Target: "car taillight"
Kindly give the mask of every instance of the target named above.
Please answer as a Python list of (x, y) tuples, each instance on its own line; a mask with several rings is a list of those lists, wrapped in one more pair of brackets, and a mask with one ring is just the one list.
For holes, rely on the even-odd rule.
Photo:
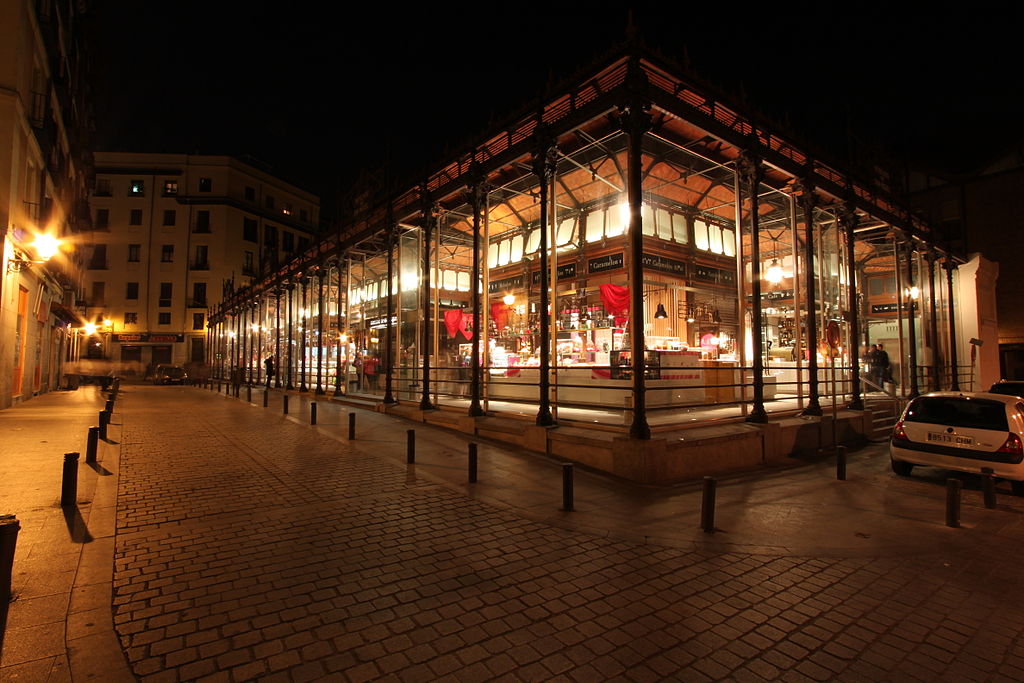
[(1012, 453), (1010, 454), (1020, 455), (1024, 454), (1024, 445), (1019, 437), (1014, 433), (1010, 433), (1003, 445), (996, 452)]
[(893, 431), (892, 438), (899, 440), (909, 440), (909, 437), (907, 436), (903, 427), (903, 420), (900, 420), (895, 426)]

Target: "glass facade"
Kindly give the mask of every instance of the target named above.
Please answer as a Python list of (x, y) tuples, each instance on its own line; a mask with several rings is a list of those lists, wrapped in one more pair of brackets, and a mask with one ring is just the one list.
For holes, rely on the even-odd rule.
[[(232, 304), (216, 318), (213, 333), (224, 376), (240, 363), (263, 382), (266, 358), (274, 357), (281, 386), (418, 403), (423, 406), (470, 410), (477, 400), (484, 411), (532, 416), (548, 402), (555, 420), (626, 430), (640, 409), (652, 427), (772, 413), (813, 413), (833, 397), (845, 404), (948, 387), (953, 383), (955, 314), (950, 310), (947, 266), (957, 264), (908, 219), (901, 223), (891, 206), (860, 194), (818, 170), (819, 187), (780, 161), (753, 158), (702, 106), (682, 102), (676, 111), (663, 102), (652, 109), (650, 130), (638, 133), (616, 123), (615, 110), (595, 108), (592, 114), (548, 129), (549, 139), (507, 136), (506, 149), (519, 143), (522, 153), (459, 159), (435, 177), (435, 188), (412, 188), (356, 228), (342, 227), (319, 258), (286, 269), (247, 296), (257, 321)], [(643, 336), (642, 378), (634, 354), (638, 337)], [(779, 151), (770, 138), (757, 140), (768, 156)], [(638, 168), (629, 155), (631, 141), (640, 145)], [(632, 229), (642, 231), (639, 252)], [(878, 344), (890, 361), (881, 365)]]

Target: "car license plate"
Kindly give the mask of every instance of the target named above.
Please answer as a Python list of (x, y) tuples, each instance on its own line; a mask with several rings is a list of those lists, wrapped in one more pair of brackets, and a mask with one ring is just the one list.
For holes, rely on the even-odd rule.
[(973, 437), (944, 433), (929, 432), (926, 439), (930, 442), (950, 444), (956, 446), (969, 446), (973, 445)]

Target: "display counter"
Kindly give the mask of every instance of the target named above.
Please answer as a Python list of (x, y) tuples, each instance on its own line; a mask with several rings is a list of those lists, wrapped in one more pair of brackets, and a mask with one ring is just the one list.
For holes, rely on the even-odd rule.
[[(608, 366), (578, 364), (551, 372), (551, 384), (557, 401), (566, 404), (601, 406), (619, 409), (632, 405), (632, 378), (613, 378), (612, 368)], [(699, 351), (658, 351), (657, 378), (646, 380), (648, 407), (703, 403), (705, 398)], [(505, 369), (494, 368), (490, 370), (489, 398), (496, 400), (502, 399), (537, 401), (540, 372), (536, 366), (519, 366)]]

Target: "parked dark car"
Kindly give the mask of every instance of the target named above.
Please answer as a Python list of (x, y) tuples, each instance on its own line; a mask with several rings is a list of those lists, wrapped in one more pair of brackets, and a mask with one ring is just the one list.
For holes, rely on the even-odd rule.
[(1024, 397), (1024, 381), (1004, 380), (999, 381), (992, 385), (988, 392), (997, 394)]
[(153, 382), (158, 385), (169, 384), (185, 384), (188, 379), (188, 375), (182, 366), (162, 364), (155, 368), (153, 376)]

